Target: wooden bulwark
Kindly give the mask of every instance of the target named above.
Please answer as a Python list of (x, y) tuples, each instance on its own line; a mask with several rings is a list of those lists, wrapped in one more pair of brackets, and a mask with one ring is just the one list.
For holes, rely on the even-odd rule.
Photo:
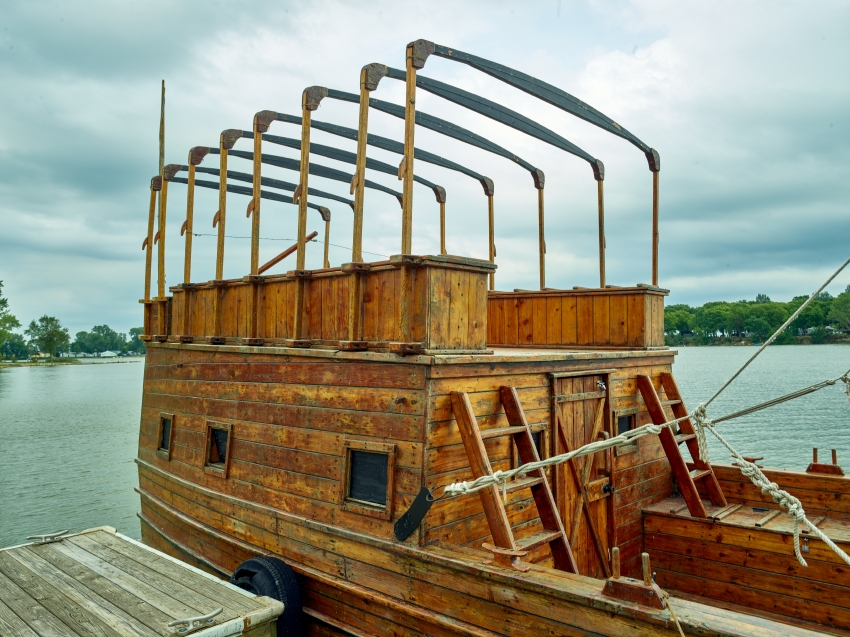
[(633, 288), (615, 288), (502, 292), (489, 292), (487, 313), (487, 344), (493, 347), (549, 347), (611, 349), (664, 348), (663, 302), (667, 292), (655, 288), (637, 287)]
[[(360, 319), (359, 338), (350, 339), (350, 285), (353, 278), (345, 267), (311, 271), (309, 276), (284, 275), (257, 277), (172, 288), (172, 325), (183, 326), (187, 311), (191, 318), (188, 333), (179, 335), (201, 342), (211, 336), (233, 339), (257, 338), (272, 344), (281, 344), (288, 339), (301, 339), (320, 346), (331, 346), (343, 340), (367, 341), (370, 347), (385, 348), (392, 342), (413, 342), (428, 350), (485, 351), (487, 275), (494, 268), (489, 262), (451, 257), (414, 257), (369, 264), (368, 268), (356, 274), (359, 283), (353, 315)], [(145, 304), (148, 315), (145, 325), (155, 330), (160, 305)], [(295, 334), (299, 284), (304, 287), (301, 316), (302, 334)], [(254, 316), (258, 325), (252, 330)]]

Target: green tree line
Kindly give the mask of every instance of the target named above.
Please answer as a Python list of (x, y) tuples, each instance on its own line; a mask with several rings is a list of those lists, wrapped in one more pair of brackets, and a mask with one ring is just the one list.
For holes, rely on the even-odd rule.
[(46, 315), (31, 321), (23, 333), (17, 332), (22, 326), (19, 320), (11, 313), (8, 300), (2, 294), (3, 282), (0, 280), (0, 358), (16, 360), (26, 359), (40, 353), (46, 354), (52, 357), (68, 352), (97, 355), (106, 351), (126, 354), (131, 352), (145, 353), (144, 342), (137, 337), (143, 332), (142, 328), (132, 328), (128, 334), (118, 333), (106, 325), (95, 326), (89, 331), (78, 332), (72, 341), (68, 329), (62, 326), (58, 318)]
[[(667, 344), (712, 344), (747, 339), (754, 343), (761, 343), (771, 335), (805, 302), (808, 296), (797, 296), (788, 302), (774, 302), (767, 295), (759, 294), (754, 301), (710, 302), (696, 308), (683, 304), (666, 306), (664, 326)], [(790, 325), (774, 342), (788, 344), (808, 341), (818, 343), (841, 339), (843, 333), (850, 333), (850, 284), (844, 292), (835, 297), (826, 292), (821, 293)]]

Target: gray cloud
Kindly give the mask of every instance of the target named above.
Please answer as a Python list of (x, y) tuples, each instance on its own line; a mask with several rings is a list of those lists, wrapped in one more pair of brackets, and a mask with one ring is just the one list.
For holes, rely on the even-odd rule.
[[(671, 302), (750, 298), (761, 291), (781, 300), (813, 289), (847, 254), (850, 84), (843, 80), (850, 47), (843, 32), (850, 10), (845, 4), (623, 2), (550, 2), (532, 6), (516, 3), (430, 3), (427, 9), (387, 2), (253, 3), (249, 6), (222, 2), (144, 3), (6, 3), (0, 27), (0, 71), (5, 83), (0, 109), (0, 275), (15, 312), (25, 322), (44, 313), (57, 314), (73, 332), (105, 322), (122, 331), (140, 323), (144, 256), (140, 248), (146, 229), (149, 178), (156, 170), (160, 78), (167, 82), (166, 161), (184, 163), (190, 146), (214, 143), (223, 128), (249, 127), (253, 113), (266, 107), (297, 114), (301, 90), (312, 83), (356, 92), (359, 67), (372, 60), (402, 67), (405, 42), (423, 36), (524, 70), (568, 90), (611, 116), (661, 151), (661, 284), (672, 288)], [(609, 282), (630, 285), (650, 278), (650, 177), (644, 157), (630, 145), (466, 67), (432, 57), (423, 73), (497, 100), (547, 125), (605, 162)], [(556, 287), (597, 283), (595, 186), (586, 163), (429, 95), (420, 96), (420, 108), (489, 137), (541, 167), (547, 174), (547, 282)], [(528, 174), (511, 163), (426, 131), (417, 131), (417, 145), (465, 164), (495, 179), (499, 288), (534, 286), (536, 274), (536, 196)], [(486, 202), (474, 180), (419, 163), (416, 171), (447, 188), (450, 252), (486, 256)], [(391, 255), (399, 249), (400, 211), (391, 196), (368, 193), (364, 249)], [(175, 283), (182, 272), (182, 242), (178, 234), (185, 204), (185, 187), (173, 185), (169, 199), (167, 282)], [(437, 251), (437, 207), (426, 188), (416, 189), (414, 251)], [(293, 206), (264, 206), (263, 237), (282, 239), (295, 235)], [(227, 239), (227, 276), (242, 276), (249, 262), (246, 239)], [(214, 238), (197, 237), (194, 272), (197, 280), (212, 278)], [(356, 106), (325, 101), (314, 117), (355, 127)], [(350, 210), (333, 205), (332, 243), (350, 246)], [(208, 234), (217, 196), (212, 191), (198, 194), (196, 231)], [(370, 119), (372, 132), (401, 139), (402, 122), (376, 112)], [(386, 79), (376, 96), (401, 104), (403, 86)], [(228, 236), (247, 236), (248, 222), (239, 214), (229, 216)], [(345, 184), (312, 180), (311, 185), (346, 196)], [(353, 143), (316, 133), (315, 140), (353, 150)], [(277, 253), (284, 241), (265, 241), (262, 258)], [(275, 123), (274, 133), (297, 138), (297, 128)], [(333, 263), (349, 260), (346, 248), (331, 248)], [(394, 177), (369, 175), (390, 188), (401, 189)], [(308, 265), (319, 265), (321, 246), (308, 250)], [(273, 169), (267, 174), (295, 182), (295, 174)], [(247, 201), (232, 195), (228, 204), (240, 212)], [(396, 164), (399, 157), (376, 151), (374, 157)], [(291, 149), (275, 148), (274, 153), (296, 158)]]

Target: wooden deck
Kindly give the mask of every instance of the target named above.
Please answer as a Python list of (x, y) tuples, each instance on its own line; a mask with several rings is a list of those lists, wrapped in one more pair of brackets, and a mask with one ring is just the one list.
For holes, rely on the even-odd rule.
[(0, 550), (0, 636), (10, 637), (174, 637), (179, 627), (167, 627), (172, 620), (197, 617), (222, 609), (209, 625), (191, 635), (270, 637), (276, 634), (275, 620), (283, 612), (283, 604), (270, 598), (254, 596), (155, 550), (118, 534), (110, 527), (100, 527), (45, 544), (36, 543)]
[[(793, 554), (793, 520), (773, 503), (733, 500), (725, 508), (706, 504), (709, 519), (691, 518), (682, 497), (671, 497), (644, 508), (645, 549), (650, 553), (659, 586), (706, 599), (743, 605), (752, 612), (778, 615), (840, 629), (850, 627), (850, 569), (822, 542), (806, 531), (801, 534), (803, 555), (809, 565), (803, 568)], [(810, 519), (845, 551), (850, 550), (850, 516), (835, 509), (828, 514), (806, 506), (813, 496), (823, 500), (831, 495), (825, 488), (812, 491), (808, 498), (800, 481), (808, 478), (818, 487), (826, 476), (812, 476), (798, 472), (767, 471), (769, 477), (801, 499)], [(718, 475), (729, 480), (732, 468), (715, 465)], [(799, 479), (795, 486), (789, 486), (795, 473)]]

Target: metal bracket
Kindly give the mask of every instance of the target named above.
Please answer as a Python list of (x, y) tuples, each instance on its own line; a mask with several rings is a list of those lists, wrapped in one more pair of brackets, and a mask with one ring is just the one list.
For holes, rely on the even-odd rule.
[(47, 544), (61, 541), (66, 538), (62, 537), (70, 531), (64, 529), (63, 531), (57, 532), (51, 534), (28, 536), (26, 540), (38, 540), (32, 544), (36, 545)]
[(184, 619), (178, 619), (170, 622), (166, 625), (170, 628), (186, 624), (186, 626), (175, 631), (177, 634), (184, 635), (190, 634), (214, 624), (214, 618), (223, 612), (223, 608), (220, 607), (205, 615)]

